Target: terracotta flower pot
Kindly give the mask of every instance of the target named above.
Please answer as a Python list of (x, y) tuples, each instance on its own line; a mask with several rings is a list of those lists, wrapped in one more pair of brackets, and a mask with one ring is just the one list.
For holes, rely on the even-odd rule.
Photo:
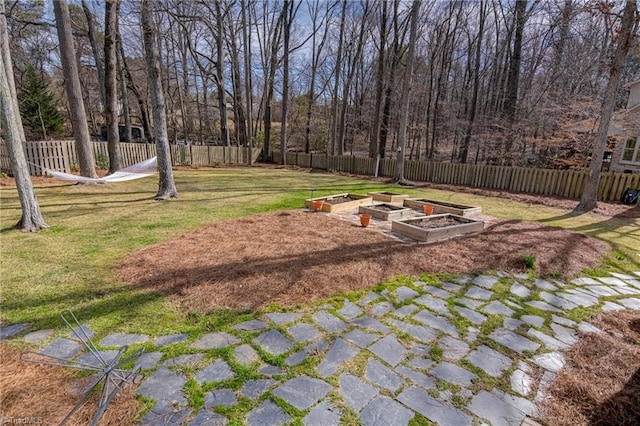
[(360, 219), (360, 222), (363, 227), (367, 227), (369, 224), (371, 219), (371, 215), (369, 214), (361, 214), (359, 215)]
[(434, 208), (432, 205), (426, 205), (426, 203), (423, 207), (424, 214), (428, 216), (433, 214)]
[(315, 200), (311, 203), (313, 204), (313, 208), (315, 211), (319, 211), (321, 210), (323, 205), (323, 201), (319, 200)]

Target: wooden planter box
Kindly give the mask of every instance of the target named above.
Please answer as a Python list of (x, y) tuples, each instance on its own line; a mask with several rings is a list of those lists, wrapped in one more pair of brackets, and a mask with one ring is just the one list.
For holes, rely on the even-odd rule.
[(372, 196), (374, 201), (379, 201), (387, 203), (401, 203), (408, 195), (389, 192), (369, 192), (367, 195)]
[(386, 221), (397, 220), (403, 218), (409, 217), (412, 213), (411, 209), (405, 208), (390, 204), (386, 203), (381, 204), (367, 205), (361, 205), (359, 208), (359, 213), (364, 213), (369, 214), (374, 218)]
[(455, 204), (425, 199), (404, 199), (404, 206), (423, 212), (423, 205), (430, 205), (434, 207), (434, 214), (447, 214), (447, 213), (459, 216), (468, 217), (474, 217), (478, 215), (482, 212), (482, 208), (470, 206)]
[(354, 209), (361, 205), (371, 204), (373, 202), (372, 197), (365, 195), (345, 193), (343, 194), (339, 194), (305, 200), (305, 207), (313, 209), (313, 201), (318, 200), (323, 201), (322, 211), (334, 213)]
[[(392, 231), (419, 241), (430, 242), (440, 241), (464, 234), (480, 232), (484, 231), (484, 222), (460, 216), (449, 214), (441, 214), (439, 215), (423, 216), (414, 218), (402, 219), (392, 222)], [(429, 228), (420, 226), (424, 222), (435, 222), (443, 218), (451, 219), (455, 220), (456, 224), (440, 227)]]

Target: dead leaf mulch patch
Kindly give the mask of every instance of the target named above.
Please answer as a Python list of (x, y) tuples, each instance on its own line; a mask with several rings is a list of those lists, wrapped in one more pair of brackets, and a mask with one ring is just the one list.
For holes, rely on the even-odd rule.
[(606, 332), (601, 334), (590, 333), (582, 335), (578, 341), (565, 356), (566, 364), (547, 392), (548, 397), (541, 407), (542, 421), (549, 426), (598, 425), (640, 425), (640, 312), (628, 310), (599, 314), (592, 323)]
[(373, 230), (359, 227), (345, 221), (302, 210), (265, 213), (238, 219), (214, 223), (166, 242), (147, 247), (125, 259), (119, 272), (119, 279), (136, 286), (170, 295), (187, 311), (203, 312), (222, 307), (238, 310), (255, 309), (272, 302), (289, 305), (331, 296), (337, 293), (361, 290), (400, 275), (417, 275), (423, 273), (471, 273), (492, 270), (516, 272), (525, 270), (522, 260), (525, 255), (535, 255), (539, 274), (557, 273), (568, 276), (579, 273), (583, 268), (595, 266), (609, 250), (608, 245), (600, 240), (534, 222), (511, 220), (494, 220), (486, 223), (484, 233), (432, 244), (404, 243)]
[[(50, 425), (59, 424), (79, 400), (81, 396), (82, 383), (86, 383), (86, 379), (79, 379), (72, 372), (59, 367), (47, 366), (26, 363), (20, 360), (20, 351), (7, 344), (0, 344), (0, 415), (4, 422), (12, 424), (41, 424)], [(99, 422), (101, 426), (116, 426), (132, 424), (140, 413), (142, 406), (134, 397), (134, 386), (126, 385), (122, 391), (113, 399)], [(67, 424), (82, 425), (89, 425), (97, 409), (97, 394), (73, 415)]]

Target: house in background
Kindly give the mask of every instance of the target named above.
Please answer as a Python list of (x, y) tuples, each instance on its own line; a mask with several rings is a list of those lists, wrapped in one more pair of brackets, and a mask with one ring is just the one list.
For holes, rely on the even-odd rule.
[(636, 173), (640, 173), (640, 80), (636, 80), (626, 85), (630, 91), (626, 112), (624, 114), (624, 137), (622, 143), (618, 143), (612, 155), (610, 170), (615, 172)]

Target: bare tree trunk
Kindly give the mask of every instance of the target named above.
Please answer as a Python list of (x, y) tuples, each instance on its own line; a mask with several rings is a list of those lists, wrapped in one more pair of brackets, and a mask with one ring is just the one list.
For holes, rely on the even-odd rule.
[(159, 178), (159, 187), (155, 199), (162, 200), (179, 197), (178, 196), (173, 177), (167, 132), (164, 98), (160, 73), (160, 66), (158, 50), (156, 42), (155, 26), (152, 19), (151, 0), (142, 0), (141, 7), (141, 22), (143, 33), (145, 54), (147, 62), (148, 79), (149, 89), (152, 101), (152, 106), (154, 121), (154, 131), (155, 135), (158, 160)]
[[(373, 115), (373, 122), (370, 137), (370, 147), (369, 152), (371, 158), (375, 158), (380, 154), (378, 140), (378, 136), (380, 133), (380, 115), (382, 104), (382, 98), (384, 90), (385, 57), (387, 34), (387, 1), (380, 1), (382, 9), (381, 13), (380, 46), (378, 53), (378, 59), (376, 77), (375, 104)], [(384, 158), (384, 152), (380, 155)]]
[(128, 92), (126, 83), (126, 79), (124, 71), (124, 59), (121, 54), (122, 49), (121, 46), (121, 41), (118, 33), (117, 40), (116, 59), (118, 71), (118, 76), (120, 84), (120, 89), (121, 93), (123, 110), (125, 130), (125, 138), (127, 142), (133, 142), (132, 131), (132, 127), (129, 102), (128, 97)]
[(626, 0), (619, 35), (618, 43), (609, 70), (609, 78), (601, 107), (600, 118), (589, 169), (589, 176), (579, 204), (576, 208), (577, 211), (591, 211), (597, 207), (597, 195), (604, 152), (606, 148), (610, 123), (615, 105), (616, 94), (621, 78), (625, 60), (628, 53), (634, 37), (634, 19), (637, 12), (637, 0)]
[(121, 169), (120, 140), (119, 136), (118, 113), (117, 72), (116, 46), (117, 30), (116, 30), (120, 4), (120, 0), (105, 0), (105, 37), (104, 48), (105, 70), (105, 115), (107, 127), (107, 144), (109, 159), (109, 169), (108, 173), (111, 174)]
[(526, 8), (527, 0), (516, 0), (515, 7), (515, 29), (514, 42), (507, 80), (507, 90), (504, 110), (507, 117), (511, 122), (515, 121), (517, 112), (518, 91), (519, 83), (520, 65), (522, 53), (522, 42), (524, 27), (526, 19)]
[(335, 70), (335, 79), (332, 98), (331, 119), (330, 149), (329, 154), (334, 156), (336, 152), (337, 138), (338, 116), (338, 91), (340, 78), (343, 49), (344, 29), (346, 18), (346, 9), (347, 1), (343, 0), (343, 4), (341, 14), (339, 40), (336, 63)]
[(465, 136), (460, 149), (460, 159), (461, 163), (467, 163), (469, 147), (477, 111), (480, 71), (480, 65), (482, 49), (482, 43), (484, 35), (484, 30), (486, 11), (486, 4), (481, 0), (479, 5), (480, 9), (478, 34), (476, 43), (476, 47), (474, 63), (474, 77), (472, 98), (470, 102), (469, 117), (465, 134)]
[(281, 160), (282, 165), (286, 165), (287, 137), (287, 123), (289, 87), (289, 47), (293, 14), (293, 0), (285, 0), (284, 7), (284, 13), (283, 28), (284, 36), (283, 59), (283, 79), (281, 132), (280, 144)]
[(411, 11), (410, 33), (407, 60), (407, 67), (402, 84), (402, 92), (400, 104), (400, 125), (398, 139), (398, 148), (397, 167), (395, 181), (399, 183), (406, 183), (404, 175), (405, 156), (406, 144), (406, 135), (408, 122), (410, 94), (410, 90), (413, 78), (413, 68), (415, 60), (415, 53), (418, 25), (418, 20), (421, 3), (421, 0), (414, 0)]
[(285, 10), (283, 8), (279, 15), (272, 37), (271, 44), (271, 51), (269, 59), (268, 74), (266, 85), (266, 96), (264, 102), (264, 150), (263, 152), (265, 161), (269, 161), (271, 156), (270, 151), (271, 119), (272, 98), (273, 98), (275, 74), (278, 60), (277, 59), (277, 54), (281, 36), (282, 34), (282, 26)]
[(16, 94), (8, 36), (4, 1), (0, 1), (0, 8), (0, 118), (7, 149), (9, 154), (11, 167), (15, 182), (21, 206), (22, 214), (21, 218), (15, 227), (25, 232), (34, 232), (48, 227), (41, 213), (29, 174), (29, 170), (23, 147), (25, 140)]
[(247, 148), (248, 152), (247, 161), (250, 166), (253, 162), (253, 153), (252, 149), (253, 143), (252, 136), (253, 132), (252, 125), (253, 120), (252, 117), (253, 104), (252, 97), (251, 70), (251, 45), (250, 38), (248, 33), (251, 27), (251, 16), (250, 12), (248, 17), (249, 21), (247, 21), (246, 0), (241, 0), (242, 16), (243, 38), (244, 50), (245, 84), (246, 108), (246, 113), (247, 123), (246, 127), (247, 137)]
[(229, 138), (227, 122), (227, 113), (224, 80), (224, 42), (223, 31), (224, 25), (220, 2), (215, 2), (216, 12), (217, 31), (216, 38), (217, 56), (216, 67), (216, 78), (218, 97), (218, 104), (220, 115), (221, 136), (222, 142), (224, 146), (229, 146)]
[(106, 107), (105, 84), (105, 73), (102, 56), (99, 51), (101, 51), (97, 37), (93, 15), (86, 2), (86, 0), (82, 0), (81, 2), (87, 23), (87, 33), (89, 40), (96, 65), (96, 69), (98, 78), (98, 83), (100, 87), (100, 95), (103, 107)]
[(60, 47), (60, 53), (65, 85), (70, 111), (80, 170), (80, 174), (85, 177), (96, 177), (95, 165), (88, 127), (76, 60), (69, 12), (66, 0), (58, 0), (53, 2), (56, 25)]

